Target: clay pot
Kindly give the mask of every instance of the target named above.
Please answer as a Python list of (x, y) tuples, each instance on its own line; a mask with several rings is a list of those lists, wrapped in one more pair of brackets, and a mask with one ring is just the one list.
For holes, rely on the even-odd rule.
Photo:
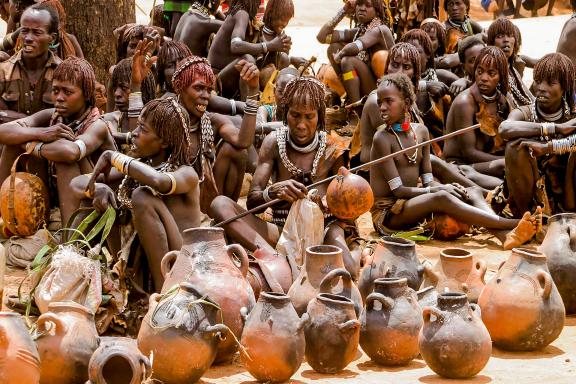
[(337, 92), (341, 97), (346, 93), (346, 91), (338, 75), (330, 64), (322, 64), (318, 72), (317, 77), (326, 87)]
[(470, 228), (469, 224), (458, 221), (452, 217), (448, 215), (443, 214), (439, 214), (434, 216), (433, 220), (429, 224), (430, 229), (433, 233), (433, 238), (440, 240), (448, 241), (457, 239), (462, 236), (469, 232)]
[[(183, 231), (183, 245), (181, 250), (167, 253), (162, 262), (162, 270), (166, 277), (162, 292), (169, 290), (175, 283), (186, 280), (195, 289), (211, 298), (220, 307), (225, 325), (239, 338), (242, 332), (243, 324), (239, 309), (246, 306), (250, 311), (255, 304), (254, 293), (246, 277), (249, 265), (246, 253), (240, 245), (235, 244), (227, 246), (224, 239), (224, 230), (220, 228), (194, 228)], [(221, 362), (230, 358), (238, 349), (233, 337), (228, 337), (218, 345), (218, 353), (215, 362)], [(240, 269), (236, 266), (233, 260), (233, 256), (240, 258)], [(173, 267), (169, 270), (168, 266), (173, 262)]]
[(371, 209), (374, 202), (374, 195), (369, 183), (362, 177), (354, 174), (344, 167), (340, 167), (338, 174), (330, 183), (326, 192), (326, 200), (329, 210), (335, 217), (345, 220), (350, 220), (355, 219)]
[(124, 337), (101, 337), (99, 346), (92, 356), (89, 363), (89, 384), (140, 384), (148, 377), (151, 367), (149, 360), (139, 350), (135, 339)]
[(162, 296), (157, 294), (151, 295), (149, 311), (144, 318), (137, 339), (139, 348), (147, 357), (153, 352), (153, 378), (157, 379), (166, 384), (192, 383), (197, 381), (212, 364), (216, 356), (219, 344), (224, 337), (229, 337), (229, 329), (224, 325), (220, 323), (220, 312), (216, 304), (209, 298), (202, 294), (189, 283), (183, 282), (174, 293)]
[(549, 270), (562, 298), (565, 308), (567, 314), (576, 314), (576, 308), (576, 213), (563, 213), (552, 216), (548, 220), (548, 229), (544, 240), (538, 249), (546, 255)]
[(95, 325), (94, 315), (86, 307), (71, 301), (49, 303), (48, 312), (40, 316), (37, 323), (37, 343), (41, 364), (41, 378), (40, 383), (50, 384), (55, 383), (64, 384), (68, 383), (73, 384), (86, 382), (88, 378), (88, 365), (92, 355), (99, 345), (99, 339)]
[(414, 242), (410, 240), (391, 236), (383, 236), (376, 246), (372, 254), (368, 254), (370, 250), (368, 248), (364, 251), (365, 263), (359, 279), (359, 288), (363, 298), (364, 298), (374, 290), (373, 283), (375, 279), (385, 277), (407, 278), (408, 286), (414, 290), (418, 290), (422, 282), (424, 267), (417, 258)]
[(556, 339), (560, 334), (564, 325), (565, 311), (562, 299), (548, 271), (546, 256), (538, 251), (522, 248), (515, 248), (507, 261), (502, 264), (496, 276), (486, 285), (479, 298), (478, 303), (482, 309), (482, 319), (489, 331), (494, 344), (502, 349), (517, 351), (530, 351), (542, 349)]
[(285, 256), (267, 249), (259, 248), (253, 252), (254, 258), (260, 262), (260, 265), (264, 264), (265, 267), (269, 273), (270, 278), (266, 279), (268, 286), (272, 285), (271, 288), (275, 285), (273, 281), (277, 282), (282, 289), (283, 293), (289, 292), (288, 291), (293, 282), (291, 268)]
[(316, 371), (320, 373), (336, 373), (343, 370), (355, 357), (359, 341), (360, 322), (358, 321), (352, 300), (343, 296), (326, 293), (321, 293), (308, 304), (307, 311), (310, 321), (305, 327), (306, 350), (305, 354), (307, 363)]
[(366, 298), (366, 305), (361, 317), (360, 344), (365, 353), (377, 364), (388, 365), (405, 365), (419, 355), (418, 336), (423, 323), (421, 314), (422, 312), (417, 300), (416, 293), (408, 287), (406, 278), (381, 278), (374, 282), (375, 290)]
[[(244, 349), (240, 354), (241, 360), (244, 366), (253, 377), (262, 382), (283, 382), (288, 380), (299, 368), (304, 358), (305, 346), (304, 332), (303, 328), (308, 322), (308, 315), (304, 314), (300, 320), (287, 295), (280, 293), (262, 292), (255, 307), (245, 319), (245, 324), (241, 340)], [(243, 313), (247, 312), (246, 308), (243, 308)]]
[(434, 286), (438, 292), (464, 292), (468, 297), (469, 302), (477, 303), (480, 293), (485, 286), (484, 277), (487, 269), (486, 264), (483, 260), (474, 261), (472, 253), (460, 248), (448, 248), (440, 251), (440, 258), (436, 265), (432, 267), (428, 264), (425, 265), (423, 287)]
[[(357, 316), (359, 316), (362, 306), (362, 299), (359, 290), (345, 269), (342, 256), (342, 250), (338, 247), (330, 245), (321, 245), (307, 248), (303, 267), (299, 275), (290, 288), (288, 294), (296, 311), (300, 315), (305, 313), (309, 302), (316, 297), (320, 290), (320, 285), (323, 284), (326, 288), (325, 293), (330, 293), (339, 294), (351, 298), (355, 305)], [(337, 277), (342, 277), (342, 281), (338, 281)], [(339, 272), (332, 272), (337, 269)], [(332, 286), (331, 290), (328, 288)]]
[(419, 346), (421, 354), (426, 363), (435, 373), (446, 378), (461, 379), (472, 377), (479, 373), (486, 365), (491, 355), (492, 345), (488, 331), (482, 322), (479, 307), (475, 304), (469, 304), (466, 295), (462, 293), (444, 293), (439, 295), (437, 307), (424, 307), (423, 312), (424, 323), (419, 336)]
[(38, 384), (40, 379), (40, 360), (37, 348), (28, 332), (28, 331), (22, 318), (19, 314), (10, 312), (0, 312), (0, 383), (7, 384)]

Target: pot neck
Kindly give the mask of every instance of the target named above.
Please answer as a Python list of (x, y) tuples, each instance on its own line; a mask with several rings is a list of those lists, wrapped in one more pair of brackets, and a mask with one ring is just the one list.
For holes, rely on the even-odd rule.
[(291, 301), (289, 296), (285, 294), (281, 293), (267, 292), (261, 292), (259, 297), (258, 300), (259, 302), (268, 303), (277, 306), (282, 306), (287, 305), (292, 302)]
[(473, 259), (472, 253), (469, 252), (463, 249), (457, 248), (447, 248), (449, 249), (442, 250), (440, 254), (440, 259), (444, 262), (463, 262), (461, 263), (471, 262)]
[(542, 265), (547, 266), (547, 257), (541, 252), (534, 250), (522, 248), (516, 248), (512, 250), (511, 257), (514, 257), (529, 264), (536, 265)]
[(317, 300), (323, 304), (330, 307), (335, 308), (339, 308), (343, 310), (347, 310), (346, 309), (354, 311), (354, 304), (351, 299), (343, 296), (329, 293), (322, 293), (317, 295)]
[(57, 314), (64, 313), (70, 313), (82, 316), (91, 319), (94, 317), (94, 314), (86, 307), (74, 302), (56, 302), (49, 304), (48, 308), (49, 312)]
[(576, 221), (576, 213), (559, 213), (561, 214), (556, 214), (552, 216), (548, 219), (548, 226), (550, 226), (553, 224), (563, 224), (572, 221)]
[(406, 278), (379, 278), (374, 281), (374, 291), (388, 297), (395, 298), (405, 295), (408, 289), (407, 280)]
[(437, 301), (439, 309), (446, 311), (454, 311), (464, 307), (468, 305), (468, 300), (466, 294), (460, 293), (444, 293), (439, 295)]
[(224, 230), (221, 228), (217, 228), (204, 227), (200, 228), (193, 228), (184, 230), (183, 235), (183, 241), (184, 245), (193, 245), (197, 243), (204, 242), (220, 242), (225, 246)]
[(345, 268), (341, 248), (330, 246), (318, 246), (316, 247), (309, 247), (306, 251), (305, 269), (311, 284), (316, 287), (318, 287), (325, 275), (334, 269), (341, 268)]
[(406, 239), (398, 238), (390, 236), (383, 236), (381, 243), (384, 247), (390, 251), (396, 256), (404, 258), (413, 258), (415, 255), (415, 244), (413, 241)]

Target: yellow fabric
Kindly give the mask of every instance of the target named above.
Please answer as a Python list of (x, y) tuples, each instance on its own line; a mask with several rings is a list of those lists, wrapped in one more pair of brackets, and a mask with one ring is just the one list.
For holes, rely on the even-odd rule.
[(279, 71), (275, 70), (270, 78), (261, 94), (260, 101), (260, 105), (269, 104), (275, 104), (276, 102), (274, 93), (275, 89), (275, 84)]
[(347, 72), (342, 75), (343, 80), (346, 81), (351, 80), (357, 77), (356, 71), (354, 70)]

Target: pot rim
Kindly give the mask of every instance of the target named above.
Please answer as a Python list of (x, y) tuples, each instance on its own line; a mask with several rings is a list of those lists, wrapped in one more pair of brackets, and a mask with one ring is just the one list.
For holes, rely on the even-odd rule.
[[(464, 261), (469, 259), (473, 257), (473, 253), (465, 249), (456, 247), (452, 247), (450, 248), (446, 248), (442, 250), (441, 249), (440, 255), (442, 258), (446, 258), (451, 260), (460, 261)], [(459, 254), (451, 254), (448, 252), (461, 253)]]
[(0, 317), (8, 317), (17, 318), (22, 316), (20, 314), (16, 312), (6, 311), (0, 311)]
[(49, 303), (48, 308), (48, 312), (60, 312), (65, 311), (74, 312), (82, 314), (93, 317), (94, 313), (90, 309), (85, 306), (80, 304), (73, 301), (63, 301), (53, 302)]
[(389, 277), (382, 277), (374, 280), (374, 285), (379, 285), (387, 287), (402, 287), (407, 286), (407, 278)]
[(398, 237), (390, 236), (382, 236), (380, 240), (383, 243), (399, 247), (415, 247), (415, 242), (411, 240)]
[(260, 292), (260, 295), (258, 300), (259, 302), (261, 297), (267, 301), (272, 302), (285, 303), (291, 301), (290, 297), (287, 294), (278, 292), (264, 291), (266, 292)]
[(182, 233), (184, 234), (183, 235), (195, 232), (224, 232), (224, 229), (219, 227), (199, 227), (195, 228), (191, 228), (185, 229)]
[(466, 294), (462, 292), (444, 292), (439, 294), (437, 298), (437, 304), (439, 308), (443, 308), (452, 307), (457, 304), (459, 304), (462, 306), (468, 303), (468, 298)]
[(570, 212), (564, 212), (566, 213), (561, 213), (555, 214), (549, 217), (548, 220), (548, 224), (559, 220), (563, 218), (575, 218), (576, 220), (576, 213)]
[(542, 262), (546, 262), (547, 258), (545, 254), (535, 249), (528, 248), (522, 247), (517, 247), (519, 248), (514, 248), (512, 249), (512, 253), (516, 254), (521, 257), (528, 260)]
[(341, 305), (349, 306), (354, 307), (354, 303), (351, 299), (341, 295), (330, 293), (321, 293), (317, 295), (317, 299), (321, 301), (327, 302), (334, 303)]
[(307, 254), (318, 255), (318, 254), (325, 255), (335, 255), (341, 253), (342, 253), (342, 249), (339, 247), (332, 245), (314, 245), (316, 246), (311, 246), (306, 248), (306, 252)]
[[(104, 367), (112, 358), (116, 357), (120, 357), (124, 360), (127, 361), (132, 371), (132, 379), (138, 371), (139, 365), (135, 364), (134, 359), (127, 357), (123, 350), (115, 350), (107, 355), (105, 359), (102, 364), (99, 364), (98, 375), (99, 376), (103, 377)], [(139, 350), (137, 351), (142, 353)]]

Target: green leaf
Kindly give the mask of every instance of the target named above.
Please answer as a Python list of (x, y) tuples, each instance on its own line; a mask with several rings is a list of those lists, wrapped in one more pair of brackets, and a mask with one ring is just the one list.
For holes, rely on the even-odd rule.
[[(83, 234), (91, 223), (98, 218), (99, 214), (96, 210), (93, 210), (80, 224), (77, 228), (76, 230)], [(77, 232), (76, 231), (70, 240), (74, 240), (78, 238), (79, 236)]]
[(42, 260), (47, 253), (50, 252), (54, 251), (55, 247), (53, 247), (47, 244), (42, 247), (38, 252), (31, 264), (31, 268), (34, 270), (35, 269), (39, 266), (41, 265)]

